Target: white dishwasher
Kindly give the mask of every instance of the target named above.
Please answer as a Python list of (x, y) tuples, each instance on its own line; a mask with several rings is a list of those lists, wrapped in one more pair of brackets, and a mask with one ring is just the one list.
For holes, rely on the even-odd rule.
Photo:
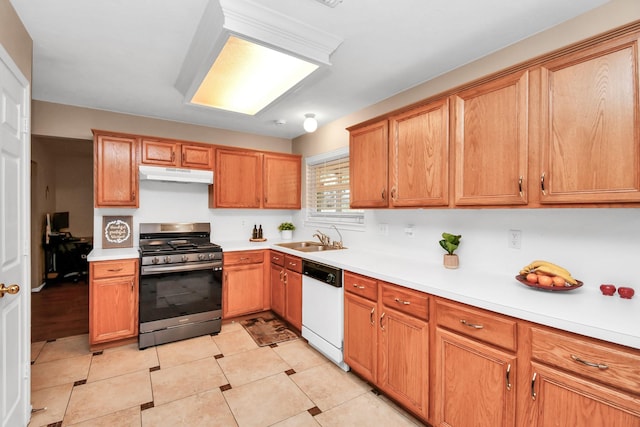
[(344, 331), (344, 296), (342, 282), (342, 269), (303, 259), (302, 300), (302, 336), (316, 349), (345, 371), (351, 368), (344, 362), (343, 353)]

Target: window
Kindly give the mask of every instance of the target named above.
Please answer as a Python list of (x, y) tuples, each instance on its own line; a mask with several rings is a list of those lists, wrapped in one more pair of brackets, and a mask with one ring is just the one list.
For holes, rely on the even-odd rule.
[(364, 210), (350, 208), (349, 167), (349, 157), (348, 148), (307, 158), (306, 162), (307, 178), (307, 221), (316, 223), (347, 224), (362, 224), (364, 220)]

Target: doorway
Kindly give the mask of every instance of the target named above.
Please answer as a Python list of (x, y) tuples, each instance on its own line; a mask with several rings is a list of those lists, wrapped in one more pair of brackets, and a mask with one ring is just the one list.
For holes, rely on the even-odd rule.
[(88, 333), (88, 283), (86, 257), (92, 246), (93, 236), (93, 141), (33, 135), (31, 145), (31, 237), (32, 272), (31, 325), (31, 341), (35, 342)]

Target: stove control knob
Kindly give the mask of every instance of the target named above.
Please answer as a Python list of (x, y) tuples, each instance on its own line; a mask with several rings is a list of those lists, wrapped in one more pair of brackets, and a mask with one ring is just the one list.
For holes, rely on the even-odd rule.
[(205, 260), (206, 255), (204, 254), (198, 254), (198, 259), (201, 260)]
[(181, 257), (181, 261), (183, 262), (187, 262), (189, 258), (187, 255), (182, 255)]
[(211, 260), (215, 258), (215, 254), (213, 253), (209, 253), (208, 256), (209, 260)]
[(170, 263), (171, 261), (171, 257), (169, 256), (165, 256), (164, 258), (164, 262), (166, 263)]
[(159, 262), (159, 258), (157, 257), (153, 257), (151, 261), (152, 264), (158, 264)]

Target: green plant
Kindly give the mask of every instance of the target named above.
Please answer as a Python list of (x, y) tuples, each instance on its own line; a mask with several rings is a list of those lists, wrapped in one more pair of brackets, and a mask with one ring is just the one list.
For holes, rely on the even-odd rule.
[(457, 249), (460, 243), (461, 235), (455, 235), (447, 233), (442, 233), (443, 239), (439, 241), (440, 246), (446, 251), (447, 251), (449, 255), (453, 255), (455, 250)]
[(292, 232), (296, 228), (293, 223), (289, 222), (283, 222), (278, 226), (278, 230), (280, 231), (287, 230), (292, 230)]

